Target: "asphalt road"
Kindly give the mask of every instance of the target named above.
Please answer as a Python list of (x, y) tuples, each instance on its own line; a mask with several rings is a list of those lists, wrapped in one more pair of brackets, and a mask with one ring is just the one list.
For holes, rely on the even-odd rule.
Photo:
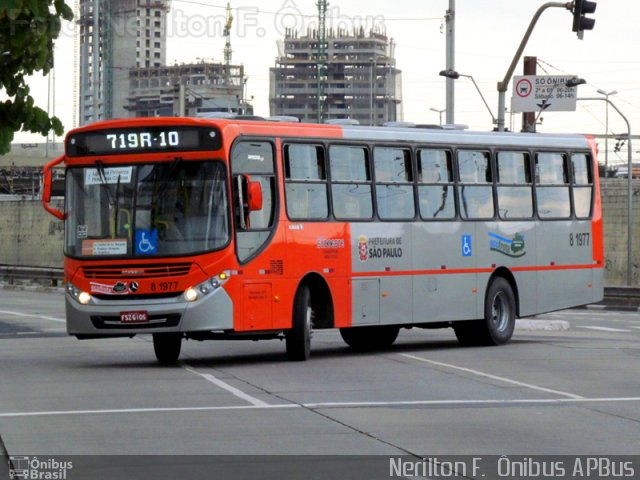
[[(389, 478), (388, 458), (398, 456), (428, 457), (458, 455), (637, 455), (640, 451), (640, 313), (574, 309), (540, 316), (518, 328), (510, 345), (491, 348), (459, 348), (452, 330), (403, 330), (393, 349), (369, 354), (353, 353), (335, 331), (314, 333), (310, 362), (288, 363), (283, 342), (185, 342), (180, 366), (163, 367), (156, 364), (150, 337), (82, 342), (65, 335), (62, 294), (0, 290), (0, 437), (8, 456), (59, 460), (68, 457), (76, 464), (65, 478), (210, 478), (221, 462), (231, 469), (241, 466), (247, 475), (225, 478)], [(262, 456), (257, 464), (246, 457), (213, 457), (209, 455)], [(363, 458), (344, 455), (374, 456), (376, 462), (357, 464)], [(186, 477), (172, 469), (178, 465), (182, 470), (196, 468)]]

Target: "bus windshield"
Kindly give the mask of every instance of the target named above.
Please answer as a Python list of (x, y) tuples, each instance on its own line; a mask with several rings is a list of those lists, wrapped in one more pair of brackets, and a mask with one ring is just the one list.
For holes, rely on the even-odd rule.
[(121, 258), (188, 255), (219, 249), (229, 242), (229, 217), (224, 163), (215, 161), (186, 161), (176, 158), (173, 162), (152, 164), (107, 166), (98, 161), (94, 167), (73, 167), (68, 169), (66, 184), (66, 203), (65, 254), (75, 257), (116, 257)]

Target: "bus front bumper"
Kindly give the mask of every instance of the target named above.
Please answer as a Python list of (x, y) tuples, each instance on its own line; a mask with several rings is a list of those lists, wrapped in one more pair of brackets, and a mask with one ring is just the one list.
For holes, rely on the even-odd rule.
[[(70, 335), (89, 336), (116, 336), (166, 332), (185, 332), (227, 330), (233, 329), (233, 305), (231, 299), (223, 287), (193, 302), (186, 301), (182, 295), (172, 298), (149, 299), (137, 300), (118, 298), (105, 300), (93, 298), (89, 304), (83, 306), (67, 292), (65, 296), (67, 327), (67, 331)], [(140, 318), (141, 313), (146, 313), (146, 322), (121, 322), (122, 313), (135, 314), (128, 317)]]

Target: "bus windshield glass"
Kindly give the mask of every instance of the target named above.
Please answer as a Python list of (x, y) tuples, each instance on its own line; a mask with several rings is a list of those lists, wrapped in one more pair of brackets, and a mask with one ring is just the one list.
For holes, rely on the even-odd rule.
[(92, 167), (74, 167), (67, 170), (66, 191), (65, 253), (72, 257), (129, 258), (187, 255), (223, 248), (229, 241), (229, 220), (224, 163), (213, 161), (186, 161), (176, 158), (173, 162), (152, 164), (105, 166), (99, 161)]

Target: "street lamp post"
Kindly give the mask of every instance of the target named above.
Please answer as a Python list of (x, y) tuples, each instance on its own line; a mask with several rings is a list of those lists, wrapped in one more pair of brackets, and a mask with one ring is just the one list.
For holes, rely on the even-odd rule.
[(444, 70), (439, 72), (439, 75), (447, 78), (455, 80), (460, 77), (464, 77), (470, 79), (473, 84), (478, 92), (492, 119), (492, 124), (496, 125), (498, 121), (492, 112), (485, 98), (474, 79), (472, 75), (465, 75), (453, 70)]
[(432, 107), (430, 107), (430, 110), (439, 114), (439, 125), (442, 125), (442, 114), (448, 110), (446, 109), (439, 109)]
[(605, 137), (605, 177), (609, 176), (608, 175), (608, 148), (609, 126), (609, 105), (608, 100), (610, 95), (614, 95), (618, 93), (617, 91), (613, 91), (607, 92), (598, 88), (597, 93), (605, 96), (605, 100), (607, 101), (606, 109), (605, 122), (605, 130), (606, 128)]
[(632, 269), (632, 199), (633, 201), (632, 190), (632, 143), (631, 127), (627, 118), (616, 106), (616, 105), (607, 98), (599, 97), (585, 97), (576, 99), (580, 101), (604, 101), (614, 109), (623, 119), (627, 126), (628, 167), (627, 188), (628, 201), (627, 208), (627, 285), (631, 287), (633, 278)]

